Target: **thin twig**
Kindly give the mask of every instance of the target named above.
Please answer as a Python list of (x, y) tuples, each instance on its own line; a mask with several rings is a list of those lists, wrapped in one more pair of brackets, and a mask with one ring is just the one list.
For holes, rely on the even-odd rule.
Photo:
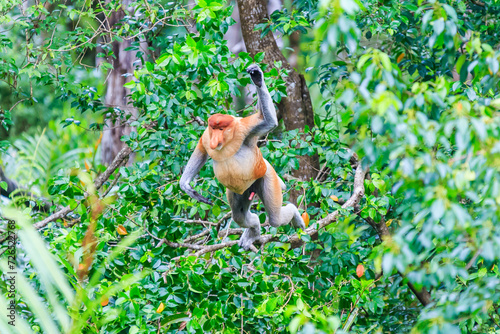
[(173, 218), (173, 220), (180, 220), (183, 222), (181, 223), (192, 224), (208, 225), (211, 226), (217, 226), (217, 223), (209, 222), (211, 221), (206, 221), (198, 219), (188, 220), (183, 220), (180, 218)]
[[(102, 186), (122, 163), (132, 152), (129, 146), (125, 146), (117, 155), (109, 166), (102, 174), (98, 176), (94, 183), (97, 191), (102, 187)], [(61, 218), (65, 217), (67, 214), (76, 209), (81, 201), (80, 201), (76, 207), (72, 209), (68, 206), (67, 206), (51, 215), (43, 220), (38, 222), (33, 225), (36, 229), (44, 228), (48, 223)], [(86, 194), (85, 198), (88, 196)]]
[(467, 264), (465, 268), (467, 270), (469, 270), (475, 262), (478, 257), (482, 251), (482, 248), (479, 248), (474, 254), (472, 258)]
[[(357, 206), (364, 194), (364, 180), (369, 168), (363, 168), (358, 162), (354, 178), (353, 189), (351, 197), (342, 206), (343, 209)], [(326, 217), (318, 221), (313, 225), (301, 233), (311, 235), (317, 233), (319, 229), (323, 228), (337, 220), (341, 210), (337, 210)], [(206, 253), (215, 251), (223, 248), (230, 247), (238, 243), (238, 240), (214, 245), (202, 246), (197, 252), (189, 255), (198, 257)], [(291, 243), (293, 249), (299, 247), (304, 243), (298, 234), (291, 235), (286, 242)], [(256, 242), (262, 245), (266, 244), (270, 242), (279, 240), (279, 237), (268, 234), (264, 234)], [(244, 231), (241, 229), (229, 229), (226, 231), (220, 231), (218, 235), (220, 237), (231, 235), (241, 234)], [(177, 243), (176, 247), (184, 247), (194, 249), (192, 244), (187, 243), (183, 244)], [(179, 256), (171, 260), (177, 262), (182, 258)], [(257, 248), (252, 247), (252, 251), (257, 252)]]

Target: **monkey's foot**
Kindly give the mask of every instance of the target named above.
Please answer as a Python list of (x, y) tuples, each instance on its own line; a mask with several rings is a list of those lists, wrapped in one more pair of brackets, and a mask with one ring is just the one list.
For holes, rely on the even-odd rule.
[(260, 228), (247, 228), (242, 235), (239, 241), (238, 245), (243, 249), (248, 251), (255, 241), (259, 239), (260, 235)]
[(301, 216), (299, 215), (295, 215), (291, 222), (292, 226), (297, 229), (299, 228), (303, 230), (307, 229), (306, 228), (305, 224)]

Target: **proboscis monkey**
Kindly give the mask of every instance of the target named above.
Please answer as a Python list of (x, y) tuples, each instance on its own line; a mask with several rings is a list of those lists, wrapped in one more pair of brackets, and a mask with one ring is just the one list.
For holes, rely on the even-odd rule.
[(249, 210), (254, 194), (257, 194), (264, 204), (271, 226), (276, 227), (290, 223), (296, 228), (305, 229), (305, 224), (296, 206), (292, 204), (282, 205), (282, 188), (285, 188), (284, 184), (268, 161), (264, 159), (260, 150), (257, 146), (258, 137), (265, 135), (278, 125), (276, 113), (271, 97), (264, 81), (263, 73), (257, 65), (252, 65), (246, 68), (257, 90), (259, 112), (244, 118), (221, 114), (213, 114), (208, 121), (208, 125), (188, 162), (180, 181), (180, 188), (194, 199), (210, 204), (209, 200), (196, 192), (190, 184), (206, 162), (208, 157), (212, 157), (215, 176), (227, 189), (227, 197), (231, 207), (233, 220), (241, 227), (246, 228), (239, 242), (239, 246), (247, 251), (260, 235), (260, 222), (258, 216)]

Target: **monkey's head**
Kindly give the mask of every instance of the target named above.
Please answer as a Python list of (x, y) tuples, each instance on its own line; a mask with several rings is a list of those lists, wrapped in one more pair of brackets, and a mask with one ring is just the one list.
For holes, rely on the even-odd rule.
[(255, 64), (251, 64), (246, 70), (250, 75), (253, 82), (256, 86), (260, 88), (262, 86), (263, 82), (263, 73), (259, 66)]
[(210, 148), (215, 150), (221, 150), (225, 143), (229, 142), (234, 136), (234, 117), (230, 115), (219, 114), (215, 114), (210, 117), (208, 121), (208, 125), (210, 141)]

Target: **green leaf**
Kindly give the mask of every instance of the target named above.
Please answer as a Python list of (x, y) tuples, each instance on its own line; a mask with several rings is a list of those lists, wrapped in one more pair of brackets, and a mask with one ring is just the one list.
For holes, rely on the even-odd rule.
[(193, 38), (189, 35), (187, 35), (186, 38), (186, 44), (190, 47), (194, 49), (196, 47), (196, 43)]
[(445, 206), (443, 200), (439, 199), (436, 199), (431, 206), (431, 212), (433, 219), (438, 220), (444, 215), (445, 210)]
[(458, 59), (456, 63), (456, 67), (457, 73), (460, 73), (463, 65), (466, 59), (466, 55), (462, 54)]
[(260, 52), (255, 55), (254, 60), (257, 63), (259, 63), (263, 61), (265, 56), (265, 52)]
[(433, 22), (433, 24), (434, 30), (436, 35), (440, 35), (444, 30), (445, 26), (445, 22), (444, 22), (443, 18), (439, 18), (439, 19)]
[(136, 82), (132, 81), (128, 81), (130, 82), (125, 83), (123, 86), (130, 89), (134, 88), (136, 86)]
[(300, 311), (304, 310), (304, 305), (305, 307), (304, 303), (301, 298), (298, 298), (296, 304), (296, 305), (299, 311), (300, 309)]

